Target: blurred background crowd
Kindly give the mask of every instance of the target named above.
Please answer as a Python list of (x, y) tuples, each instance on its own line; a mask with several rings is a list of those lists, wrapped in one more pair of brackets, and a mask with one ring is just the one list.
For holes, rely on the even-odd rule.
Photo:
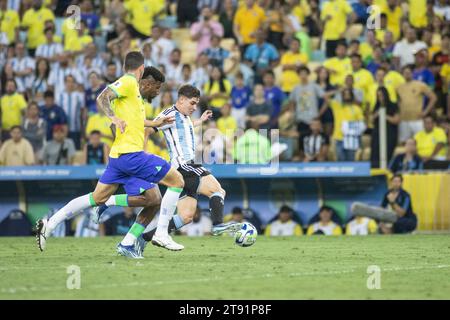
[[(380, 167), (380, 145), (386, 145), (389, 168), (394, 172), (449, 167), (448, 139), (450, 134), (448, 92), (450, 81), (449, 47), (450, 41), (450, 6), (448, 0), (320, 0), (178, 0), (116, 0), (104, 1), (0, 0), (0, 89), (1, 133), (0, 166), (25, 165), (104, 164), (113, 139), (109, 120), (96, 106), (96, 97), (104, 87), (122, 75), (122, 60), (129, 50), (141, 50), (145, 57), (145, 66), (156, 66), (166, 74), (166, 81), (160, 96), (145, 105), (147, 117), (152, 119), (176, 100), (177, 88), (186, 82), (201, 89), (202, 96), (197, 116), (205, 109), (213, 110), (213, 119), (205, 123), (198, 151), (208, 163), (230, 160), (240, 163), (267, 163), (274, 154), (274, 145), (269, 137), (258, 129), (279, 129), (279, 153), (281, 161), (370, 161), (374, 168)], [(146, 146), (147, 151), (169, 158), (162, 135), (153, 135)], [(248, 146), (257, 146), (254, 152), (244, 152)], [(380, 141), (380, 125), (387, 131)]]

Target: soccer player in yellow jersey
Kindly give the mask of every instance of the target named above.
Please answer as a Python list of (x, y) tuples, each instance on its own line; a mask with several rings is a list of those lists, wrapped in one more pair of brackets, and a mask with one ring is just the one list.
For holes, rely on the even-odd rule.
[[(56, 213), (48, 220), (39, 220), (37, 224), (38, 229), (37, 238), (39, 248), (42, 252), (45, 248), (47, 238), (58, 224), (84, 209), (105, 204), (118, 188), (119, 184), (123, 184), (129, 196), (113, 197), (109, 205), (130, 206), (142, 206), (143, 199), (150, 198), (150, 203), (161, 203), (161, 212), (157, 232), (153, 241), (170, 250), (180, 250), (184, 247), (174, 242), (167, 233), (168, 224), (174, 213), (178, 199), (184, 185), (183, 177), (163, 159), (153, 155), (147, 154), (143, 151), (144, 143), (144, 127), (157, 127), (174, 121), (168, 116), (155, 121), (146, 120), (142, 94), (149, 99), (156, 97), (164, 80), (164, 76), (155, 68), (149, 68), (150, 72), (145, 79), (145, 83), (140, 86), (138, 82), (144, 76), (144, 58), (140, 52), (129, 52), (125, 58), (124, 69), (126, 74), (108, 87), (97, 97), (97, 102), (117, 129), (116, 136), (110, 152), (109, 163), (98, 183), (94, 192), (74, 199)], [(127, 235), (117, 247), (119, 254), (133, 258), (142, 258), (137, 252), (135, 246), (136, 238), (140, 236), (153, 216), (158, 206), (153, 206), (143, 215), (138, 223), (139, 217)], [(159, 192), (155, 192), (156, 183), (161, 183), (169, 187), (161, 201)], [(143, 193), (145, 197), (138, 197)]]

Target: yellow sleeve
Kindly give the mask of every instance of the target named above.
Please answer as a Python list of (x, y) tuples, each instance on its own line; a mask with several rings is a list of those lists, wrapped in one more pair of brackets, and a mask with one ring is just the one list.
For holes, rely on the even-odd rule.
[(340, 226), (336, 226), (334, 229), (332, 234), (335, 235), (342, 235), (343, 231), (342, 233), (342, 228)]
[(49, 9), (47, 9), (46, 12), (46, 19), (43, 21), (50, 20), (54, 21), (55, 19), (54, 13)]
[(93, 116), (89, 116), (91, 117), (88, 117), (88, 121), (87, 122), (85, 132), (87, 136), (91, 133), (90, 132), (94, 130), (93, 121)]
[(18, 103), (21, 111), (22, 110), (23, 110), (27, 108), (27, 103), (25, 99), (24, 100), (24, 96), (20, 94), (18, 97)]
[(303, 231), (300, 225), (297, 224), (295, 227), (294, 231), (294, 235), (296, 236), (300, 236), (303, 235)]
[(447, 144), (447, 137), (444, 130), (440, 128), (437, 128), (435, 135), (436, 142), (441, 143)]
[(271, 224), (267, 225), (267, 226), (264, 233), (265, 236), (271, 236)]
[(234, 18), (233, 20), (233, 24), (239, 26), (240, 26), (242, 11), (239, 9), (236, 13)]
[(31, 13), (30, 9), (26, 11), (22, 19), (22, 26), (27, 27), (28, 27), (32, 24)]
[(325, 17), (329, 14), (328, 10), (329, 12), (329, 2), (326, 2), (323, 7), (321, 13), (320, 17), (322, 21), (323, 19), (324, 21)]
[(115, 92), (118, 98), (120, 98), (128, 96), (130, 91), (133, 87), (133, 83), (130, 76), (122, 76), (121, 78), (117, 80), (113, 83), (107, 86)]
[(356, 113), (356, 120), (364, 120), (363, 112), (362, 111), (360, 107), (359, 106), (355, 106), (353, 107), (357, 110)]
[(225, 80), (224, 83), (225, 89), (227, 94), (231, 94), (232, 87), (230, 82), (228, 81), (230, 80)]
[(368, 225), (369, 233), (371, 234), (375, 234), (377, 232), (378, 228), (378, 226), (375, 220), (371, 219), (370, 220)]
[(287, 60), (286, 58), (286, 54), (283, 54), (281, 58), (280, 63), (281, 65), (285, 65), (290, 64), (285, 60)]
[(307, 230), (307, 235), (312, 235), (314, 232), (313, 225), (310, 225)]
[(349, 3), (346, 1), (342, 1), (343, 5), (344, 12), (348, 15), (349, 14), (352, 12), (353, 12), (353, 10)]

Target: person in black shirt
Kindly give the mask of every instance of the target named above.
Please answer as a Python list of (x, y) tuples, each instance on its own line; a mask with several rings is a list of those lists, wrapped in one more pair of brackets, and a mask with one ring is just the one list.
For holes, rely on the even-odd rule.
[(84, 154), (85, 164), (92, 165), (106, 164), (108, 157), (109, 149), (107, 145), (101, 142), (101, 133), (97, 130), (93, 130), (90, 134), (89, 138), (89, 142), (84, 146)]
[(380, 141), (379, 137), (380, 133), (379, 128), (379, 112), (381, 108), (386, 108), (386, 139), (385, 143), (387, 144), (387, 162), (391, 159), (397, 143), (397, 139), (398, 125), (400, 121), (399, 110), (398, 105), (390, 101), (388, 90), (383, 86), (378, 88), (376, 93), (377, 99), (375, 107), (372, 114), (373, 123), (373, 127), (371, 143), (371, 166), (374, 168), (380, 168), (380, 156), (379, 151)]
[(302, 150), (304, 157), (302, 162), (322, 161), (326, 161), (328, 152), (329, 144), (329, 137), (322, 133), (322, 127), (321, 123), (319, 119), (313, 119), (310, 125), (311, 134), (303, 137), (302, 142)]
[(395, 174), (391, 180), (392, 187), (384, 196), (381, 206), (384, 208), (391, 208), (397, 215), (397, 220), (391, 227), (384, 223), (380, 223), (380, 229), (384, 234), (397, 233), (409, 233), (415, 230), (417, 226), (417, 218), (412, 209), (411, 196), (402, 188), (403, 178), (400, 174)]
[(389, 165), (389, 168), (393, 173), (411, 171), (418, 171), (423, 169), (423, 162), (421, 158), (417, 154), (416, 146), (416, 142), (412, 137), (406, 141), (405, 146), (405, 153), (399, 154), (392, 159)]

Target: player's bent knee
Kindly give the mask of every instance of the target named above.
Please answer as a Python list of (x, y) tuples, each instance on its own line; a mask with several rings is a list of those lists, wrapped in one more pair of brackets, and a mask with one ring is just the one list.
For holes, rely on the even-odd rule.
[(94, 200), (95, 204), (99, 205), (97, 206), (105, 204), (106, 202), (109, 198), (109, 195), (108, 197), (103, 195), (99, 195), (94, 192), (92, 196), (93, 200)]

